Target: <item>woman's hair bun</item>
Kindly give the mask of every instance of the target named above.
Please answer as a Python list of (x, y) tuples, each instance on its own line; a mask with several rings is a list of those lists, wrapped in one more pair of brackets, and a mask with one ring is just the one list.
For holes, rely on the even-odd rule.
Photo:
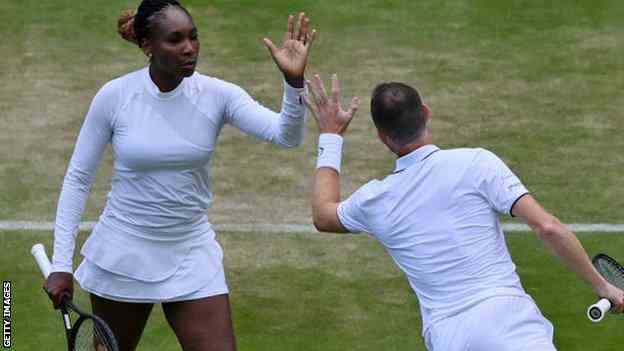
[(118, 20), (118, 32), (122, 38), (133, 43), (138, 45), (137, 38), (134, 29), (134, 22), (136, 11), (131, 9), (127, 9), (122, 11)]

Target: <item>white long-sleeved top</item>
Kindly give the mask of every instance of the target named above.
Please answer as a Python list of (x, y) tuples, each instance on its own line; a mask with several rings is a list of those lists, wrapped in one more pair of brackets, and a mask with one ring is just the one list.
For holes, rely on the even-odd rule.
[(185, 79), (173, 91), (162, 93), (152, 81), (147, 67), (108, 82), (95, 96), (81, 128), (63, 184), (58, 204), (54, 234), (53, 271), (72, 272), (72, 260), (78, 227), (96, 171), (107, 144), (111, 142), (114, 155), (114, 171), (111, 190), (103, 213), (81, 252), (85, 257), (99, 266), (116, 273), (146, 281), (160, 281), (173, 274), (194, 238), (214, 235), (206, 214), (212, 199), (209, 168), (217, 137), (224, 124), (231, 124), (244, 132), (285, 147), (295, 147), (303, 141), (305, 109), (300, 98), (303, 89), (295, 89), (284, 82), (284, 92), (281, 113), (276, 113), (258, 104), (241, 88), (233, 84), (197, 73)]

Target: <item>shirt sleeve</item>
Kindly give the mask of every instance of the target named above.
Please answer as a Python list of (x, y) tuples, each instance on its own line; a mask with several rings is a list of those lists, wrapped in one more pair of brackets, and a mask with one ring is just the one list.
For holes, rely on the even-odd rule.
[(300, 145), (304, 139), (305, 117), (305, 108), (301, 96), (305, 88), (298, 89), (292, 87), (284, 81), (284, 91), (281, 112), (277, 113), (261, 105), (252, 98), (242, 89), (235, 85), (229, 85), (226, 92), (225, 121), (248, 134), (284, 147), (294, 147)]
[(372, 186), (376, 181), (371, 181), (353, 193), (350, 197), (338, 204), (337, 213), (338, 219), (345, 229), (352, 233), (359, 233), (363, 232), (372, 233), (370, 226), (370, 220), (372, 217), (367, 216), (367, 208), (375, 208), (379, 205), (373, 196), (374, 192), (370, 190)]
[(116, 106), (117, 93), (108, 83), (95, 96), (88, 111), (80, 131), (63, 183), (57, 207), (54, 231), (54, 250), (52, 262), (52, 271), (72, 272), (72, 261), (75, 248), (75, 242), (79, 227), (79, 223), (83, 214), (93, 180), (107, 144), (111, 141), (112, 133), (112, 124), (113, 106)]
[(512, 215), (511, 212), (513, 205), (523, 196), (530, 193), (520, 180), (508, 167), (505, 163), (492, 152), (482, 149), (476, 159), (474, 175), (478, 192), (485, 197), (492, 207), (499, 213)]

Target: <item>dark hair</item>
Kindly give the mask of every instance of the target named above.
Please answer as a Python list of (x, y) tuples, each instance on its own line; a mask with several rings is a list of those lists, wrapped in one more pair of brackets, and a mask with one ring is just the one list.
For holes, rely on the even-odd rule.
[(396, 82), (378, 84), (373, 91), (371, 102), (371, 113), (376, 127), (395, 142), (401, 146), (408, 144), (423, 135), (426, 125), (425, 116), (423, 110), (421, 98), (418, 92), (413, 88), (408, 85)]
[(118, 32), (122, 38), (136, 44), (141, 47), (144, 39), (149, 37), (149, 32), (153, 27), (154, 23), (158, 20), (164, 9), (170, 6), (177, 6), (189, 15), (188, 11), (176, 0), (143, 0), (136, 11), (132, 10), (126, 10), (122, 11), (118, 20)]

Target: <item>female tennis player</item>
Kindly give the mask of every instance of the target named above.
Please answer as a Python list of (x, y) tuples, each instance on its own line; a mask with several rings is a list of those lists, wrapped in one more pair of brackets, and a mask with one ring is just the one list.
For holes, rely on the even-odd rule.
[(58, 205), (54, 235), (53, 273), (48, 278), (45, 287), (56, 307), (64, 294), (72, 296), (72, 260), (78, 227), (95, 173), (107, 144), (111, 143), (114, 155), (114, 174), (106, 205), (94, 229), (81, 250), (84, 259), (75, 272), (75, 278), (90, 295), (93, 311), (110, 325), (122, 351), (135, 350), (154, 303), (161, 303), (167, 319), (184, 350), (235, 350), (227, 287), (222, 264), (222, 252), (206, 214), (212, 199), (209, 168), (217, 137), (224, 124), (230, 124), (249, 134), (285, 147), (297, 147), (303, 140), (305, 109), (300, 97), (304, 87), (304, 71), (315, 31), (309, 29), (309, 19), (302, 13), (296, 18), (289, 16), (286, 35), (280, 47), (265, 37), (264, 42), (284, 78), (284, 91), (281, 112), (275, 113), (254, 101), (244, 90), (233, 84), (195, 72), (200, 50), (198, 31), (189, 12), (176, 0), (143, 0), (136, 12), (124, 12), (119, 20), (119, 32), (123, 38), (136, 44), (150, 60), (148, 66), (109, 82), (96, 94), (81, 129), (64, 181)]

